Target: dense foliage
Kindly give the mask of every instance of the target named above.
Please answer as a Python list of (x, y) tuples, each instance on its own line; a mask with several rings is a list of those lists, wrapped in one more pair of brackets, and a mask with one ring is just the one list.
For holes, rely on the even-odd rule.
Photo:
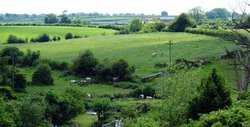
[(229, 13), (225, 8), (217, 8), (213, 9), (211, 11), (207, 12), (206, 13), (207, 18), (210, 19), (218, 19), (216, 18), (224, 19), (228, 19), (226, 18), (230, 17), (231, 13), (230, 15), (230, 11)]
[(73, 39), (73, 34), (71, 33), (67, 33), (65, 36), (66, 41), (68, 39)]
[(38, 85), (52, 85), (54, 80), (53, 79), (52, 75), (51, 74), (51, 69), (49, 65), (45, 64), (39, 64), (36, 68), (36, 69), (32, 76), (32, 83)]
[(9, 35), (8, 40), (7, 38), (7, 43), (11, 44), (18, 43), (27, 43), (28, 41), (26, 38), (25, 40), (21, 38), (17, 38), (15, 35)]
[(199, 114), (210, 113), (208, 112), (214, 111), (225, 108), (231, 105), (231, 100), (229, 91), (225, 88), (225, 83), (223, 78), (217, 74), (217, 73), (216, 69), (213, 69), (211, 74), (205, 79), (203, 79), (201, 84), (198, 88), (198, 95), (192, 99), (189, 103), (188, 112), (189, 117), (194, 119), (198, 119), (199, 118)]
[(79, 89), (78, 87), (74, 87), (70, 88), (67, 88), (64, 92), (60, 93), (52, 91), (51, 91), (47, 93), (45, 98), (46, 106), (46, 116), (50, 118), (53, 125), (56, 126), (60, 126), (67, 123), (73, 118), (84, 112), (85, 110), (83, 103), (83, 94)]
[(31, 38), (30, 42), (31, 41), (32, 42), (49, 42), (50, 40), (50, 38), (48, 34), (45, 33), (40, 35), (36, 38)]
[(194, 27), (195, 25), (195, 21), (192, 20), (189, 15), (188, 15), (184, 13), (183, 13), (178, 17), (177, 18), (177, 19), (168, 26), (169, 31), (177, 32), (181, 32), (186, 31), (184, 30), (188, 27)]
[(137, 32), (141, 30), (143, 26), (143, 24), (141, 20), (139, 19), (133, 19), (129, 25), (129, 30), (132, 32)]
[(55, 14), (51, 13), (52, 14), (47, 14), (44, 20), (44, 23), (49, 24), (53, 24), (58, 22), (57, 16)]
[(97, 112), (98, 120), (99, 121), (101, 121), (101, 115), (107, 111), (109, 110), (110, 106), (110, 101), (106, 99), (94, 99), (91, 103), (91, 109), (96, 112)]
[(94, 57), (93, 53), (89, 50), (87, 50), (84, 52), (79, 54), (79, 55), (73, 62), (72, 73), (76, 75), (83, 76), (92, 76), (96, 74), (95, 69), (98, 63), (98, 60)]

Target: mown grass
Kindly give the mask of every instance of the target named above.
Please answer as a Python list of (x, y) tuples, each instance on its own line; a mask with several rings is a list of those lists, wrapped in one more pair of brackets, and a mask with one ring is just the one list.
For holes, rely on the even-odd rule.
[(82, 127), (91, 127), (91, 125), (95, 122), (93, 121), (97, 121), (97, 116), (93, 115), (84, 114), (80, 115), (73, 120), (73, 122), (79, 123), (78, 124)]
[[(71, 85), (70, 80), (78, 80), (79, 82), (80, 78), (79, 77), (69, 76), (62, 76), (62, 72), (54, 71), (53, 70), (52, 74), (54, 81), (54, 85), (34, 85), (32, 84), (26, 88), (26, 92), (30, 94), (33, 94), (46, 93), (46, 92), (51, 90), (56, 91), (62, 91), (68, 87), (76, 85), (79, 85), (77, 84), (72, 84)], [(92, 95), (93, 96), (101, 96), (106, 95), (108, 96), (120, 93), (121, 94), (127, 94), (132, 90), (118, 88), (111, 86), (113, 85), (97, 84), (90, 84), (92, 85), (88, 85), (80, 87), (83, 93), (88, 93)], [(18, 69), (19, 73), (24, 74), (26, 77), (27, 81), (32, 81), (32, 75), (35, 69), (33, 68), (20, 68)]]
[[(171, 40), (174, 44), (172, 47), (172, 56), (173, 60), (180, 58), (192, 59), (204, 57), (214, 57), (218, 58), (221, 54), (225, 53), (225, 47), (229, 49), (234, 48), (234, 44), (230, 41), (226, 41), (220, 38), (211, 37), (202, 35), (198, 35), (185, 33), (154, 33), (150, 34), (138, 34), (128, 35), (106, 36), (87, 38), (68, 40), (59, 42), (37, 43), (19, 44), (7, 45), (0, 45), (0, 49), (9, 46), (15, 46), (19, 48), (24, 51), (28, 49), (34, 50), (41, 50), (41, 58), (46, 58), (58, 61), (62, 61), (71, 62), (80, 53), (84, 51), (89, 48), (100, 61), (103, 59), (108, 58), (112, 60), (123, 59), (127, 60), (130, 65), (134, 65), (136, 69), (135, 75), (143, 76), (157, 72), (161, 71), (163, 69), (158, 69), (154, 67), (155, 63), (160, 63), (169, 61), (169, 47), (165, 44)], [(152, 53), (158, 53), (158, 57), (151, 57)], [(164, 52), (163, 56), (159, 56), (161, 52)]]
[(20, 38), (24, 38), (23, 39), (27, 38), (30, 40), (33, 36), (33, 38), (43, 33), (45, 33), (49, 34), (51, 38), (54, 36), (60, 36), (63, 40), (66, 34), (66, 33), (70, 32), (74, 34), (75, 35), (79, 35), (84, 37), (86, 35), (90, 37), (95, 36), (102, 36), (105, 32), (105, 35), (111, 35), (115, 33), (117, 31), (113, 30), (103, 29), (97, 28), (79, 27), (60, 26), (0, 26), (0, 43), (6, 43), (7, 39), (10, 34), (15, 35)]

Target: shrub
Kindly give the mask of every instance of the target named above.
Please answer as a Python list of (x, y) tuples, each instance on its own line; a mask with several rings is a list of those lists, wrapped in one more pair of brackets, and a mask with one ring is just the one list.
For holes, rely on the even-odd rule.
[(74, 37), (74, 39), (81, 38), (83, 37), (79, 35), (74, 35), (73, 39)]
[(17, 37), (13, 35), (9, 35), (8, 40), (7, 38), (7, 43), (11, 44), (16, 43), (18, 42), (18, 38)]
[(121, 29), (119, 32), (119, 34), (129, 34), (130, 33), (128, 28), (123, 28), (125, 29)]
[(202, 80), (201, 84), (198, 88), (198, 96), (194, 97), (189, 103), (188, 110), (188, 115), (190, 118), (197, 119), (199, 118), (199, 114), (210, 113), (208, 112), (219, 110), (231, 105), (231, 100), (229, 91), (225, 88), (225, 83), (223, 78), (217, 74), (216, 69), (213, 69), (211, 74), (205, 79)]
[(73, 39), (73, 34), (71, 33), (67, 33), (65, 36), (66, 41), (68, 39)]
[(54, 61), (46, 59), (41, 59), (43, 60), (39, 60), (38, 63), (48, 64), (51, 68), (52, 70), (63, 71), (64, 71), (68, 69), (68, 64), (69, 63), (65, 62)]
[(12, 100), (17, 98), (14, 94), (11, 88), (7, 86), (0, 86), (0, 97), (3, 97), (3, 99), (8, 100)]
[(80, 54), (73, 62), (72, 73), (76, 75), (83, 76), (91, 76), (95, 75), (95, 69), (98, 63), (98, 60), (94, 57), (93, 53), (89, 50), (84, 51), (86, 52), (80, 53)]
[(51, 67), (50, 69), (49, 65), (45, 64), (39, 64), (36, 69), (32, 76), (32, 83), (38, 85), (49, 85), (53, 84), (53, 77), (51, 75)]
[(41, 34), (40, 37), (39, 35), (37, 39), (36, 37), (36, 41), (39, 42), (49, 42), (50, 40), (50, 38), (48, 34)]
[(58, 37), (57, 36), (53, 36), (52, 40), (55, 41), (57, 41)]
[(146, 96), (149, 96), (154, 97), (156, 92), (156, 91), (153, 87), (149, 86), (143, 86), (145, 87), (135, 89), (134, 91), (131, 91), (129, 95), (132, 97), (138, 98), (142, 93), (146, 99)]

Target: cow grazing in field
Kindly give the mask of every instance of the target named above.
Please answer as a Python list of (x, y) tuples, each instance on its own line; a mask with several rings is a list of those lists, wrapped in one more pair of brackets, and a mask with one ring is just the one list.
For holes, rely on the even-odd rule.
[(157, 56), (157, 53), (151, 53), (153, 54), (150, 56), (155, 57)]

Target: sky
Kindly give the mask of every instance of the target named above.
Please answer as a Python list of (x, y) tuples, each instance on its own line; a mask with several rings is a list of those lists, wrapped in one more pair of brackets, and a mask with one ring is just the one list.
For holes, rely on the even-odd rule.
[(134, 13), (138, 14), (142, 13), (147, 14), (154, 14), (159, 15), (163, 11), (167, 11), (171, 15), (177, 15), (183, 12), (187, 12), (188, 10), (197, 6), (201, 6), (203, 10), (208, 11), (214, 8), (225, 8), (231, 11), (231, 7), (236, 8), (236, 1), (240, 0), (0, 0), (0, 13), (9, 13), (24, 14), (22, 13), (31, 14), (46, 14), (50, 13), (61, 14), (65, 9), (69, 13), (80, 12), (87, 12), (85, 13), (93, 12), (97, 12), (105, 14), (124, 13)]

